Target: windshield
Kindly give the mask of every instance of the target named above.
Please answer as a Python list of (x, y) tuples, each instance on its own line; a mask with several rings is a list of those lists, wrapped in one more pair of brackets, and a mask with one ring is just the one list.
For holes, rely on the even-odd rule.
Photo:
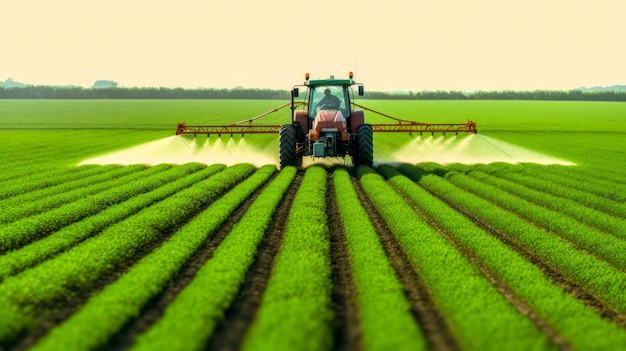
[(323, 109), (336, 110), (340, 110), (344, 115), (348, 115), (348, 108), (346, 101), (345, 91), (343, 86), (318, 86), (313, 88), (311, 95), (310, 106), (313, 107), (309, 109), (310, 113), (310, 117), (315, 117), (318, 111)]

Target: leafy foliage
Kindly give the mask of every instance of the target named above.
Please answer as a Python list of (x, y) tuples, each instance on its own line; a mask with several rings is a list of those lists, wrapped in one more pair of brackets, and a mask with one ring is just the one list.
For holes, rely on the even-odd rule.
[(541, 335), (532, 323), (518, 313), (515, 309), (460, 251), (456, 248), (439, 233), (397, 193), (383, 179), (371, 169), (364, 167), (358, 167), (358, 175), (364, 189), (404, 250), (431, 293), (435, 298), (434, 302), (441, 310), (458, 339), (460, 346), (467, 349), (496, 350), (506, 343), (521, 350), (533, 348), (546, 342), (545, 335)]
[(331, 286), (330, 247), (326, 213), (326, 171), (319, 167), (312, 167), (307, 169), (301, 185), (294, 199), (280, 252), (276, 258), (271, 277), (255, 320), (247, 336), (243, 346), (243, 350), (320, 350), (329, 349), (332, 344), (332, 333)]
[[(94, 295), (79, 311), (57, 328), (38, 344), (35, 349), (62, 348), (66, 350), (74, 349), (78, 350), (89, 349), (99, 346), (122, 328), (124, 324), (135, 316), (138, 309), (145, 305), (164, 288), (190, 257), (219, 227), (239, 205), (243, 202), (277, 170), (274, 166), (265, 166), (216, 201), (190, 222), (174, 233), (168, 241), (146, 256), (115, 282), (109, 285), (102, 291)], [(148, 349), (180, 349), (181, 342), (189, 348), (193, 342), (202, 344), (203, 337), (192, 332), (202, 330), (211, 330), (206, 324), (206, 312), (215, 317), (220, 316), (219, 307), (229, 304), (218, 299), (218, 292), (227, 293), (231, 301), (243, 278), (236, 280), (224, 269), (229, 266), (232, 270), (237, 265), (245, 267), (245, 261), (240, 260), (242, 254), (250, 262), (254, 255), (249, 255), (252, 248), (234, 244), (239, 256), (216, 252), (208, 265), (200, 271), (194, 280), (168, 309), (165, 315), (154, 328), (139, 340), (139, 348), (147, 345)], [(259, 223), (259, 216), (253, 217), (255, 213), (252, 209), (246, 213), (252, 222)], [(289, 183), (289, 173), (285, 172), (282, 178), (288, 180), (275, 182), (284, 187)], [(200, 309), (196, 308), (196, 302), (203, 297), (209, 298), (203, 304), (204, 308)], [(275, 186), (266, 192), (279, 199), (280, 195)], [(257, 207), (265, 210), (269, 204), (262, 200)], [(204, 276), (212, 280), (210, 284), (200, 284)], [(173, 328), (177, 328), (178, 338), (171, 338), (169, 333), (174, 332)], [(272, 212), (264, 212), (266, 226)], [(214, 293), (207, 293), (207, 289), (218, 290)], [(214, 282), (230, 282), (230, 286)], [(210, 270), (209, 266), (216, 266), (218, 270)], [(211, 273), (226, 275), (227, 279)], [(201, 325), (194, 326), (194, 320)], [(214, 306), (209, 305), (212, 301), (216, 302)], [(249, 230), (245, 236), (253, 234)], [(240, 273), (245, 275), (245, 268)], [(162, 333), (163, 327), (168, 332)], [(187, 338), (182, 335), (190, 334)], [(199, 316), (199, 320), (192, 317)]]
[(377, 233), (366, 211), (362, 206), (351, 182), (350, 177), (345, 169), (336, 169), (333, 175), (335, 193), (350, 254), (350, 260), (358, 294), (357, 296), (364, 348), (368, 350), (418, 350), (426, 348), (426, 342), (413, 317), (402, 286), (397, 277), (384, 251)]
[[(382, 166), (378, 169), (399, 191), (410, 199), (415, 205), (466, 249), (470, 251), (502, 281), (509, 288), (571, 343), (577, 349), (607, 348), (626, 342), (626, 333), (611, 323), (607, 322), (591, 311), (583, 304), (552, 283), (549, 277), (523, 256), (486, 231), (480, 228), (469, 219), (408, 178), (401, 175), (399, 171), (389, 166)], [(422, 172), (419, 168), (405, 164), (402, 169), (405, 173), (415, 175)], [(596, 337), (591, 337), (589, 333), (594, 333)], [(444, 200), (449, 197), (443, 195)]]

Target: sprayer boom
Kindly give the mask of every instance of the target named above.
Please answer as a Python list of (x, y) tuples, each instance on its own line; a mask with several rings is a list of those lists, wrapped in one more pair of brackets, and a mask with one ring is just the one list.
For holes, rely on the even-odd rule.
[(199, 126), (189, 126), (184, 123), (179, 123), (176, 131), (176, 135), (188, 134), (192, 134), (195, 136), (198, 134), (207, 134), (205, 135), (216, 134), (219, 136), (222, 134), (231, 134), (231, 136), (235, 134), (278, 134), (281, 125), (239, 125), (235, 124), (229, 125)]
[[(468, 133), (477, 134), (476, 123), (469, 119), (466, 123), (425, 123), (397, 118), (352, 102), (352, 106), (358, 108), (365, 110), (396, 121), (395, 123), (371, 124), (373, 132), (400, 133), (456, 133)], [(257, 120), (290, 105), (291, 104), (287, 103), (249, 119), (226, 125), (196, 125), (192, 126), (185, 123), (178, 123), (175, 135), (192, 134), (195, 136), (199, 134), (204, 135), (217, 134), (218, 136), (230, 134), (232, 136), (236, 134), (241, 134), (242, 136), (246, 134), (278, 134), (280, 130), (281, 125), (257, 125), (252, 123)], [(308, 106), (305, 104), (299, 104), (299, 106)]]
[(404, 123), (382, 124), (371, 124), (374, 132), (391, 132), (414, 133), (432, 133), (430, 134), (439, 133), (470, 133), (477, 134), (476, 123), (468, 119), (467, 123), (461, 124), (437, 124), (415, 123)]
[[(188, 125), (184, 122), (177, 125), (176, 135), (191, 134), (195, 137), (199, 134), (209, 136), (216, 133), (219, 138), (223, 134), (233, 136), (239, 133), (243, 138), (245, 134), (278, 134), (280, 168), (291, 166), (300, 166), (305, 156), (314, 159), (331, 157), (345, 159), (349, 157), (353, 165), (361, 165), (372, 166), (374, 161), (374, 133), (429, 133), (433, 134), (438, 133), (477, 133), (476, 123), (469, 119), (464, 123), (426, 123), (402, 119), (357, 104), (354, 100), (357, 93), (359, 97), (364, 95), (364, 86), (354, 80), (353, 72), (349, 72), (348, 79), (335, 79), (333, 75), (327, 79), (310, 80), (310, 75), (306, 73), (304, 85), (293, 85), (289, 102), (251, 118), (227, 125)], [(288, 106), (291, 110), (289, 122), (281, 125), (258, 125), (253, 122)], [(368, 111), (395, 122), (381, 123), (366, 123), (364, 111)]]
[(198, 134), (206, 134), (207, 136), (211, 134), (217, 134), (219, 137), (222, 134), (241, 134), (242, 136), (245, 134), (277, 134), (280, 129), (280, 125), (257, 125), (253, 124), (254, 121), (291, 105), (289, 102), (262, 113), (254, 117), (227, 125), (188, 126), (185, 122), (177, 124), (176, 135), (189, 134), (193, 134), (194, 138)]

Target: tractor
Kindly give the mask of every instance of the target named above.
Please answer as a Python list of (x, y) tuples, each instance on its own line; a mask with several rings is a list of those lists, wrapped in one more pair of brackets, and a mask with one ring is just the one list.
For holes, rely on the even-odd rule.
[[(352, 71), (347, 79), (335, 79), (332, 75), (329, 79), (315, 80), (310, 80), (307, 72), (304, 85), (295, 85), (291, 91), (291, 101), (292, 119), (291, 123), (282, 125), (279, 131), (280, 167), (293, 166), (300, 166), (304, 156), (315, 158), (324, 158), (331, 157), (344, 159), (349, 155), (354, 165), (366, 165), (371, 166), (373, 162), (373, 130), (371, 125), (365, 123), (363, 109), (354, 109), (352, 102), (356, 93), (361, 97), (364, 93), (364, 85), (354, 82)], [(295, 101), (301, 94), (305, 95), (303, 101)]]
[[(350, 157), (353, 165), (363, 165), (372, 166), (374, 161), (373, 146), (373, 133), (406, 133), (410, 134), (435, 133), (477, 133), (476, 124), (470, 119), (465, 123), (427, 123), (397, 118), (358, 104), (354, 100), (355, 95), (364, 96), (364, 84), (354, 82), (354, 74), (350, 72), (347, 79), (336, 79), (332, 75), (328, 79), (310, 80), (309, 74), (305, 73), (305, 81), (303, 85), (294, 85), (291, 90), (291, 101), (254, 117), (227, 125), (189, 125), (180, 122), (176, 128), (176, 135), (203, 134), (217, 134), (219, 138), (223, 134), (242, 134), (279, 134), (279, 156), (281, 169), (288, 166), (301, 166), (303, 157), (320, 158), (336, 158), (345, 160), (346, 156)], [(291, 123), (282, 125), (260, 125), (253, 122), (289, 106), (291, 107)], [(365, 124), (364, 110), (395, 121), (394, 123)]]

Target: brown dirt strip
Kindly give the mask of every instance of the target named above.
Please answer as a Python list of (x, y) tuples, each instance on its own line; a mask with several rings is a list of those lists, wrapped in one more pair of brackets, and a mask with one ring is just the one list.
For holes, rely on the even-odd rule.
[(427, 220), (428, 224), (432, 227), (449, 242), (470, 261), (511, 304), (523, 315), (530, 319), (543, 333), (547, 335), (551, 342), (560, 350), (573, 350), (565, 339), (544, 320), (529, 306), (520, 298), (499, 278), (497, 274), (488, 267), (472, 252), (465, 247), (452, 235), (447, 231), (439, 226), (433, 219), (422, 211), (409, 199), (405, 198), (412, 206), (417, 213)]
[[(567, 242), (578, 251), (591, 255), (596, 259), (605, 263), (622, 272), (626, 273), (626, 269), (608, 261), (598, 253), (592, 252), (585, 248), (582, 243), (577, 243), (561, 233), (550, 229), (531, 218), (523, 214), (517, 212), (513, 212), (496, 204), (496, 206), (500, 207), (504, 210), (509, 212), (519, 218), (541, 230), (557, 237)], [(604, 234), (613, 235), (613, 234), (602, 229), (581, 221), (576, 218), (566, 215), (570, 219), (580, 223)], [(536, 206), (546, 209), (546, 207), (531, 200), (527, 199), (520, 195), (509, 193), (503, 190), (506, 193), (519, 199), (527, 201)], [(470, 193), (476, 196), (481, 197), (481, 196), (475, 193), (470, 190), (466, 190)], [(556, 212), (556, 211), (548, 209), (547, 210)]]
[(206, 348), (208, 350), (239, 350), (245, 337), (247, 331), (254, 320), (258, 309), (262, 301), (263, 294), (269, 281), (276, 256), (280, 250), (291, 207), (296, 194), (301, 184), (304, 172), (299, 171), (285, 194), (273, 216), (271, 224), (259, 245), (255, 260), (247, 274), (244, 282), (232, 305), (225, 312), (225, 318), (217, 327)]
[[(200, 213), (211, 205), (212, 201), (184, 221), (178, 226), (171, 229), (161, 235), (158, 240), (142, 248), (130, 259), (123, 264), (120, 264), (118, 269), (112, 272), (95, 282), (92, 288), (80, 293), (68, 300), (35, 307), (45, 311), (30, 331), (21, 336), (12, 343), (6, 346), (8, 350), (19, 351), (26, 350), (33, 346), (53, 328), (68, 318), (78, 310), (88, 301), (90, 297), (110, 284), (114, 283), (118, 278), (135, 265), (138, 261), (158, 247), (179, 229), (192, 220)], [(255, 192), (252, 197), (247, 200), (240, 207), (224, 225), (227, 226), (235, 218), (238, 220), (249, 206), (257, 193), (269, 183), (269, 180)], [(113, 338), (110, 344), (118, 344), (123, 337), (118, 336), (127, 333), (128, 325), (117, 336)], [(219, 232), (214, 235), (213, 239), (217, 241), (220, 234)], [(224, 194), (231, 190), (236, 184), (224, 191)], [(153, 303), (149, 303), (147, 308), (154, 308)], [(206, 248), (201, 248), (198, 252), (206, 251)], [(110, 349), (120, 349), (120, 347), (115, 346)], [(143, 310), (142, 315), (137, 319), (142, 320), (143, 316)], [(209, 241), (206, 246), (207, 246), (213, 241)], [(128, 344), (121, 348), (127, 348)], [(218, 240), (221, 242), (223, 236)], [(174, 282), (170, 287), (175, 286)], [(274, 175), (269, 179), (273, 179)]]
[[(102, 347), (103, 350), (124, 350), (130, 347), (138, 335), (142, 334), (162, 316), (166, 308), (176, 297), (193, 279), (205, 262), (211, 258), (215, 250), (234, 226), (244, 215), (253, 202), (268, 184), (278, 175), (274, 174), (270, 179), (252, 193), (253, 194), (241, 204), (222, 225), (219, 230), (212, 235), (198, 250), (189, 260), (170, 284), (156, 297), (143, 308), (138, 317), (131, 321), (116, 334), (109, 342), (106, 346)], [(149, 252), (153, 250), (157, 245), (148, 251)], [(189, 219), (190, 222), (195, 216)]]
[(361, 337), (362, 333), (360, 328), (359, 311), (357, 303), (357, 289), (351, 271), (351, 264), (346, 237), (336, 199), (332, 174), (334, 168), (331, 168), (328, 175), (328, 183), (326, 202), (327, 223), (329, 227), (331, 250), (332, 280), (333, 284), (332, 299), (333, 309), (335, 313), (334, 326), (334, 343), (333, 350), (362, 350)]
[(607, 306), (600, 300), (588, 292), (578, 284), (570, 279), (556, 268), (551, 266), (514, 239), (513, 237), (492, 227), (486, 222), (474, 215), (463, 210), (450, 202), (427, 189), (426, 190), (444, 202), (449, 206), (469, 219), (482, 229), (489, 233), (520, 254), (530, 262), (542, 270), (545, 275), (556, 285), (563, 289), (566, 292), (586, 305), (603, 318), (623, 328), (626, 328), (626, 315), (623, 314)]
[(445, 319), (435, 306), (430, 292), (414, 268), (406, 254), (382, 218), (361, 187), (357, 178), (352, 174), (352, 181), (360, 202), (366, 210), (380, 238), (383, 248), (403, 287), (413, 315), (424, 334), (430, 350), (461, 350)]

